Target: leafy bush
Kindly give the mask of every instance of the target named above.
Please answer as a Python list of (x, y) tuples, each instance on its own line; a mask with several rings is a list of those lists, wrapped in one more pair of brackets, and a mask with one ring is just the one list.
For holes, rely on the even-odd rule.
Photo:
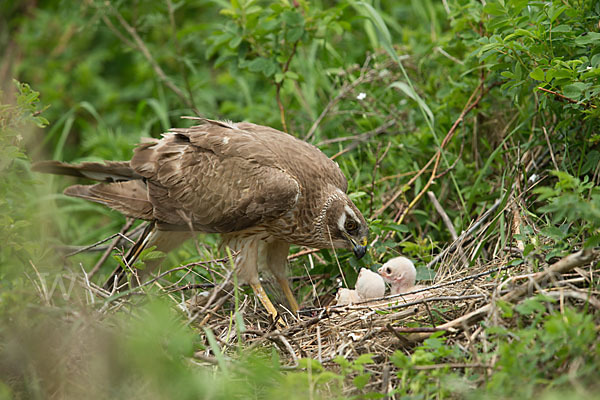
[[(401, 251), (422, 263), (431, 261), (453, 238), (431, 203), (423, 200), (425, 191), (434, 192), (457, 231), (464, 231), (497, 199), (514, 208), (497, 213), (469, 258), (470, 265), (511, 257), (505, 250), (515, 242), (523, 248), (513, 263), (535, 267), (580, 247), (597, 248), (600, 232), (598, 105), (600, 89), (599, 2), (507, 0), (390, 1), (337, 3), (296, 1), (138, 2), (87, 1), (69, 8), (62, 1), (22, 2), (8, 0), (0, 5), (0, 48), (10, 49), (0, 67), (39, 90), (47, 109), (38, 105), (39, 93), (20, 83), (13, 105), (0, 107), (0, 243), (0, 312), (3, 343), (0, 369), (11, 372), (0, 387), (0, 397), (46, 397), (57, 388), (47, 385), (48, 380), (81, 381), (113, 389), (108, 397), (198, 397), (210, 391), (216, 397), (335, 397), (348, 383), (360, 394), (376, 397), (370, 366), (376, 355), (350, 361), (338, 356), (334, 372), (312, 359), (300, 360), (303, 370), (283, 373), (276, 354), (236, 352), (235, 363), (222, 354), (219, 373), (189, 361), (194, 351), (217, 350), (208, 333), (185, 326), (169, 300), (156, 301), (151, 290), (148, 299), (136, 301), (131, 316), (121, 312), (109, 317), (86, 308), (86, 293), (75, 292), (70, 301), (43, 291), (57, 286), (56, 276), (81, 277), (81, 265), (88, 271), (100, 256), (86, 253), (58, 261), (56, 245), (86, 245), (110, 236), (124, 225), (124, 218), (100, 206), (55, 194), (72, 181), (30, 174), (28, 158), (69, 160), (128, 159), (140, 136), (156, 136), (174, 126), (185, 126), (182, 115), (252, 121), (286, 130), (313, 143), (338, 162), (348, 181), (353, 200), (370, 220), (374, 245), (360, 265), (349, 253), (322, 251), (320, 258), (292, 262), (293, 275), (305, 274), (307, 264), (324, 276), (320, 294), (332, 294), (338, 286), (339, 266), (351, 286), (361, 265), (374, 267)], [(598, 344), (593, 334), (597, 318), (590, 310), (552, 310), (545, 299), (517, 305), (498, 304), (515, 328), (486, 326), (487, 344), (466, 351), (435, 336), (408, 353), (397, 351), (390, 359), (401, 372), (395, 395), (428, 398), (467, 396), (511, 397), (544, 392), (544, 386), (566, 392), (594, 390), (593, 371), (598, 365)], [(207, 234), (200, 249), (190, 242), (169, 256), (172, 264), (216, 257), (218, 239)], [(496, 360), (496, 369), (450, 368), (442, 364), (473, 364), (476, 360)], [(168, 279), (197, 284), (195, 277), (176, 273)], [(297, 292), (312, 300), (314, 289), (306, 284)], [(76, 386), (66, 385), (64, 397), (81, 395)], [(45, 357), (27, 348), (57, 348)], [(81, 356), (87, 352), (104, 355), (97, 362)], [(116, 265), (108, 261), (101, 272), (105, 274)], [(83, 367), (72, 376), (70, 362)], [(88, 313), (79, 326), (70, 321)], [(420, 265), (420, 277), (432, 272)], [(198, 270), (198, 277), (211, 278), (207, 272)], [(56, 372), (47, 367), (56, 359)], [(30, 128), (48, 123), (44, 130)]]

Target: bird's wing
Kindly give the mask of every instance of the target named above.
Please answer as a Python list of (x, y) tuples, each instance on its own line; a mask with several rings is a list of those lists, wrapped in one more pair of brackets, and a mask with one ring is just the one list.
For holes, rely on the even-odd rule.
[(346, 178), (336, 162), (328, 158), (323, 152), (313, 145), (301, 140), (295, 138), (285, 133), (272, 128), (246, 122), (235, 124), (238, 128), (250, 133), (258, 135), (266, 139), (266, 146), (271, 147), (276, 154), (297, 154), (301, 157), (287, 157), (279, 162), (287, 165), (289, 169), (295, 170), (295, 174), (299, 177), (301, 181), (316, 182), (321, 182), (322, 185), (332, 185), (346, 193), (348, 184)]
[(166, 134), (163, 139), (139, 145), (131, 161), (132, 168), (143, 177), (148, 187), (148, 197), (153, 206), (154, 217), (160, 222), (185, 228), (192, 227), (196, 230), (212, 232), (232, 232), (248, 228), (280, 216), (293, 208), (300, 194), (298, 182), (282, 167), (277, 155), (268, 150), (261, 138), (241, 130), (215, 123), (189, 129), (178, 129)]

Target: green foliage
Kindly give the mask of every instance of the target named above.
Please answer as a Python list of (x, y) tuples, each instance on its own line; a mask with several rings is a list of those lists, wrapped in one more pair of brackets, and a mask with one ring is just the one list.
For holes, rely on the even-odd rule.
[(425, 399), (437, 396), (444, 398), (448, 397), (453, 393), (465, 391), (470, 385), (467, 379), (451, 371), (450, 365), (428, 370), (420, 370), (413, 367), (424, 366), (430, 366), (436, 364), (443, 364), (466, 358), (456, 346), (448, 346), (440, 331), (424, 341), (422, 345), (414, 349), (410, 355), (397, 351), (392, 355), (391, 360), (395, 366), (399, 368), (398, 376), (401, 383), (394, 391), (395, 395), (404, 396), (421, 393)]
[(497, 349), (499, 360), (496, 371), (486, 385), (487, 396), (494, 398), (498, 396), (507, 397), (520, 396), (529, 397), (548, 389), (567, 388), (572, 380), (596, 384), (595, 367), (600, 360), (600, 343), (597, 338), (596, 329), (591, 315), (567, 308), (562, 312), (554, 312), (544, 316), (540, 307), (543, 304), (539, 302), (531, 303), (520, 307), (520, 312), (535, 317), (536, 323), (506, 335), (495, 335), (499, 340)]
[[(14, 105), (0, 103), (0, 240), (2, 244), (0, 248), (0, 288), (9, 288), (14, 285), (23, 286), (21, 279), (12, 280), (17, 276), (21, 276), (20, 269), (25, 267), (30, 268), (29, 263), (38, 261), (43, 256), (43, 252), (47, 251), (38, 240), (38, 235), (43, 229), (45, 223), (34, 224), (34, 219), (37, 214), (35, 202), (36, 195), (35, 182), (27, 170), (27, 157), (23, 150), (25, 139), (22, 132), (34, 126), (43, 127), (49, 122), (39, 115), (42, 111), (39, 104), (39, 93), (31, 89), (29, 85), (15, 82), (17, 93)], [(14, 299), (9, 292), (1, 291), (0, 296), (0, 311), (6, 303), (11, 304)]]
[[(73, 181), (30, 174), (28, 158), (70, 160), (129, 159), (141, 136), (157, 136), (171, 127), (189, 124), (178, 117), (198, 113), (207, 117), (250, 121), (281, 128), (285, 120), (290, 133), (309, 140), (335, 159), (348, 179), (352, 198), (369, 219), (375, 243), (361, 262), (346, 251), (322, 251), (310, 273), (332, 276), (322, 284), (333, 292), (339, 275), (338, 262), (350, 286), (362, 266), (375, 266), (398, 252), (417, 260), (419, 279), (429, 279), (435, 272), (424, 267), (452, 238), (430, 202), (419, 200), (400, 223), (398, 217), (428, 183), (431, 166), (411, 181), (434, 155), (457, 120), (461, 122), (442, 150), (438, 171), (431, 187), (458, 232), (463, 231), (496, 199), (520, 198), (525, 218), (516, 235), (506, 235), (508, 220), (501, 213), (487, 231), (472, 262), (484, 261), (515, 239), (524, 243), (523, 255), (510, 262), (538, 268), (580, 246), (597, 247), (600, 240), (600, 136), (598, 129), (600, 82), (599, 1), (474, 0), (345, 2), (263, 1), (110, 2), (95, 0), (67, 7), (63, 1), (21, 2), (8, 0), (0, 5), (0, 48), (15, 49), (0, 60), (0, 71), (12, 70), (18, 81), (31, 83), (42, 95), (19, 83), (12, 104), (0, 106), (0, 309), (3, 358), (12, 360), (3, 370), (19, 371), (12, 381), (0, 382), (0, 397), (47, 397), (46, 380), (90, 382), (93, 388), (112, 388), (107, 397), (151, 397), (280, 398), (337, 397), (346, 383), (365, 396), (375, 397), (369, 366), (375, 358), (365, 354), (357, 360), (335, 359), (339, 370), (328, 370), (315, 360), (301, 359), (299, 371), (282, 372), (276, 354), (246, 354), (240, 343), (235, 362), (210, 331), (199, 331), (184, 325), (173, 304), (155, 300), (153, 295), (136, 303), (131, 315), (98, 316), (73, 325), (71, 315), (87, 315), (82, 293), (75, 302), (63, 299), (58, 291), (48, 299), (38, 295), (40, 282), (34, 267), (51, 283), (56, 272), (89, 270), (100, 255), (84, 254), (57, 262), (52, 244), (88, 245), (111, 235), (123, 225), (124, 218), (100, 206), (56, 194)], [(546, 387), (569, 393), (580, 382), (593, 388), (593, 371), (600, 363), (593, 315), (569, 309), (560, 314), (546, 298), (535, 297), (517, 305), (498, 302), (500, 315), (518, 327), (486, 326), (490, 348), (461, 349), (435, 336), (408, 353), (397, 351), (392, 357), (402, 383), (395, 395), (425, 398), (465, 397), (520, 397), (538, 394)], [(171, 264), (218, 257), (218, 238), (205, 234), (202, 248), (190, 242), (168, 256)], [(217, 357), (219, 373), (189, 361), (194, 352), (210, 350)], [(443, 364), (488, 362), (495, 351), (498, 365), (489, 376), (478, 368), (453, 369)], [(194, 284), (201, 280), (181, 271), (168, 279)], [(307, 259), (292, 262), (293, 275), (305, 274)], [(59, 351), (89, 335), (89, 341), (62, 356)], [(463, 117), (461, 113), (473, 92), (479, 103)], [(78, 375), (70, 375), (69, 366), (74, 359), (85, 364)], [(58, 348), (46, 357), (28, 349)], [(297, 292), (312, 300), (312, 288), (304, 285)], [(104, 354), (97, 362), (81, 358), (80, 354)], [(148, 249), (138, 264), (159, 256)], [(535, 183), (537, 196), (532, 200), (525, 189)], [(116, 266), (112, 258), (95, 280)], [(197, 277), (211, 278), (205, 270), (196, 269)], [(537, 168), (527, 175), (524, 160)], [(57, 375), (52, 375), (50, 359), (55, 361)], [(395, 193), (397, 201), (382, 209)]]

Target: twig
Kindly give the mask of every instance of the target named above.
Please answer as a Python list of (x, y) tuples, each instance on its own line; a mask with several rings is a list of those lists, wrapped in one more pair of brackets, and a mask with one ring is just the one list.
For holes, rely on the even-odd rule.
[(365, 142), (369, 141), (372, 137), (382, 133), (396, 123), (396, 119), (390, 119), (378, 127), (374, 129), (364, 133), (357, 135), (344, 136), (325, 140), (319, 142), (315, 146), (320, 147), (326, 145), (338, 143), (348, 141), (352, 141)]
[[(176, 86), (170, 78), (169, 79), (163, 70), (151, 54), (148, 48), (138, 34), (135, 28), (132, 27), (123, 17), (115, 7), (113, 7), (109, 0), (105, 2), (105, 3), (113, 14), (114, 14), (121, 25), (129, 34), (133, 39), (136, 46), (151, 65), (153, 69), (161, 81), (178, 96), (183, 103), (198, 115), (200, 115), (200, 113), (195, 107), (193, 103), (183, 92), (180, 88)], [(128, 41), (124, 43), (131, 45), (131, 42)]]
[(322, 249), (306, 249), (290, 255), (287, 258), (288, 261), (298, 258), (302, 256), (312, 254), (320, 251)]
[(448, 330), (441, 329), (437, 327), (393, 327), (394, 331), (398, 332), (399, 333), (408, 333), (427, 332), (432, 333), (441, 331), (445, 331)]
[[(288, 130), (285, 117), (285, 111), (283, 105), (281, 101), (280, 94), (281, 88), (286, 78), (283, 78), (280, 82), (276, 82), (276, 100), (279, 108), (283, 131), (288, 133)], [(300, 40), (299, 38), (293, 45), (292, 51), (285, 64), (282, 70), (283, 76), (288, 71), (291, 61), (294, 56), (296, 52), (298, 44)]]
[(338, 102), (359, 85), (365, 81), (370, 79), (377, 74), (379, 70), (372, 70), (365, 72), (373, 56), (369, 55), (363, 64), (359, 77), (350, 83), (346, 82), (341, 88), (338, 94), (332, 99), (329, 102), (315, 121), (304, 138), (305, 141), (309, 141), (315, 133), (318, 127), (324, 118)]
[(357, 148), (360, 144), (367, 141), (371, 138), (385, 132), (389, 127), (393, 126), (397, 121), (393, 119), (386, 122), (373, 130), (367, 132), (360, 135), (355, 135), (356, 138), (352, 144), (351, 144), (329, 158), (333, 160), (340, 156), (353, 150)]
[(384, 396), (383, 400), (389, 400), (388, 391), (389, 393), (389, 378), (390, 366), (386, 363), (383, 368), (382, 375), (382, 380), (381, 391)]
[(574, 290), (557, 290), (553, 291), (546, 291), (542, 293), (545, 295), (553, 298), (568, 297), (587, 302), (595, 308), (600, 310), (600, 301), (595, 297), (591, 296), (591, 294), (580, 291)]
[(409, 340), (407, 340), (407, 338), (401, 335), (400, 335), (389, 323), (385, 325), (386, 329), (392, 333), (404, 346), (407, 346), (411, 344)]
[(452, 126), (442, 141), (439, 148), (436, 152), (423, 168), (412, 178), (408, 184), (402, 186), (380, 209), (376, 211), (372, 218), (376, 218), (384, 212), (400, 195), (406, 191), (406, 186), (410, 186), (429, 166), (433, 162), (434, 166), (429, 179), (422, 189), (409, 204), (398, 219), (398, 223), (402, 223), (405, 217), (408, 213), (416, 204), (431, 185), (435, 178), (443, 150), (453, 137), (456, 130), (465, 117), (471, 110), (477, 106), (483, 97), (494, 85), (490, 85), (486, 90), (483, 90), (484, 81), (482, 79), (467, 101), (461, 113)]
[[(537, 274), (531, 281), (540, 286), (553, 276), (566, 273), (576, 267), (590, 262), (596, 258), (597, 254), (590, 249), (585, 249), (569, 255), (560, 260), (544, 271)], [(445, 324), (438, 326), (441, 329), (458, 328), (471, 325), (480, 320), (493, 309), (493, 304), (490, 303)], [(527, 294), (530, 290), (529, 282), (517, 287), (508, 293), (500, 297), (500, 300), (506, 302), (513, 302)], [(425, 339), (430, 336), (430, 333), (417, 333), (409, 336), (409, 340), (419, 341)]]
[[(175, 19), (175, 10), (171, 0), (166, 0), (169, 15), (169, 19), (171, 27), (172, 35), (172, 39), (175, 45), (176, 51), (179, 58), (183, 61), (183, 56), (181, 46), (177, 36), (176, 24)], [(190, 85), (188, 73), (186, 68), (185, 63), (181, 61), (177, 63), (180, 72), (183, 78), (190, 102), (194, 108), (196, 107), (192, 89)]]
[(409, 367), (416, 370), (431, 370), (435, 369), (454, 368), (491, 368), (494, 366), (487, 364), (477, 364), (455, 363), (447, 363), (443, 364), (419, 365)]
[(113, 240), (89, 273), (89, 278), (92, 278), (100, 269), (104, 263), (108, 258), (112, 252), (112, 250), (116, 247), (118, 243), (121, 239), (120, 235), (124, 235), (128, 231), (135, 221), (136, 220), (132, 218), (128, 218), (125, 224), (120, 231), (118, 237), (114, 238)]
[(86, 251), (90, 249), (94, 248), (101, 244), (106, 242), (116, 237), (120, 237), (120, 232), (112, 235), (99, 241), (87, 246), (81, 247), (74, 251), (65, 255), (67, 258)]
[(555, 170), (559, 170), (559, 168), (555, 158), (551, 143), (546, 128), (543, 126), (542, 128), (550, 154), (553, 164), (554, 164)]
[(381, 143), (378, 144), (376, 160), (371, 176), (371, 183), (370, 206), (370, 210), (369, 214), (372, 214), (373, 210), (375, 190), (375, 179), (380, 165), (383, 160), (387, 154), (391, 146), (392, 142), (390, 140), (386, 148), (381, 156), (379, 156), (380, 147)]
[(441, 252), (431, 261), (427, 264), (427, 268), (431, 268), (432, 266), (436, 264), (449, 252), (454, 250), (466, 237), (470, 235), (480, 227), (495, 211), (499, 207), (502, 202), (502, 198), (496, 199), (496, 201), (468, 230), (463, 232), (450, 246), (446, 248)]
[(587, 108), (596, 108), (596, 106), (592, 104), (587, 104), (570, 98), (565, 96), (562, 94), (555, 91), (549, 90), (541, 87), (537, 87), (537, 89), (554, 95), (555, 96), (570, 103), (574, 104), (581, 105)]
[(456, 242), (458, 238), (456, 231), (449, 217), (437, 199), (434, 193), (428, 190), (427, 194), (430, 200), (434, 206), (436, 210), (442, 219), (453, 239), (457, 244), (457, 248), (464, 265), (467, 266), (469, 263), (465, 255), (461, 246), (460, 247), (460, 242)]

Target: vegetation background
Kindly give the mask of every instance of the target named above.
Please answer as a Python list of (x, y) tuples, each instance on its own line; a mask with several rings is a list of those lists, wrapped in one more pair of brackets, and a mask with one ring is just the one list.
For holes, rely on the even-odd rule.
[[(105, 159), (126, 160), (142, 136), (156, 137), (170, 128), (190, 124), (180, 116), (199, 115), (216, 119), (245, 120), (281, 129), (317, 145), (337, 161), (347, 177), (354, 200), (370, 221), (373, 243), (363, 265), (375, 266), (401, 252), (418, 262), (420, 279), (431, 277), (440, 266), (422, 267), (453, 240), (425, 193), (432, 190), (459, 233), (495, 202), (519, 198), (515, 209), (498, 211), (470, 266), (510, 255), (511, 264), (525, 263), (535, 270), (580, 248), (596, 248), (600, 239), (600, 2), (596, 0), (411, 0), (327, 2), (323, 1), (116, 1), (6, 0), (0, 3), (0, 308), (0, 398), (308, 398), (383, 397), (362, 372), (371, 359), (341, 361), (335, 372), (305, 359), (297, 370), (285, 370), (276, 350), (247, 351), (242, 343), (227, 363), (210, 334), (187, 323), (174, 298), (152, 287), (127, 310), (110, 311), (110, 303), (93, 299), (67, 276), (82, 277), (101, 257), (97, 252), (63, 258), (72, 248), (97, 242), (119, 231), (126, 220), (108, 209), (58, 194), (71, 180), (31, 173), (31, 160), (54, 159), (71, 162)], [(392, 393), (397, 398), (495, 397), (570, 396), (593, 398), (598, 392), (597, 370), (600, 366), (599, 317), (594, 307), (553, 307), (549, 300), (540, 300), (511, 314), (510, 328), (486, 326), (491, 346), (478, 344), (474, 354), (495, 364), (490, 376), (469, 369), (424, 371), (409, 366), (446, 362), (473, 362), (473, 355), (439, 339), (426, 342), (409, 354), (393, 354), (402, 382)], [(348, 285), (353, 285), (359, 265), (348, 253), (323, 251), (310, 273), (328, 275), (318, 290), (334, 294), (340, 276), (336, 256)], [(200, 249), (190, 242), (168, 257), (172, 264), (217, 258), (217, 238), (206, 236)], [(194, 352), (210, 346), (220, 361), (218, 369), (197, 364)], [(303, 275), (310, 260), (303, 256), (292, 262), (292, 275)], [(310, 286), (295, 288), (306, 306), (314, 300)], [(110, 258), (94, 279), (100, 282), (118, 262)], [(210, 277), (205, 270), (198, 270), (191, 283)], [(597, 277), (589, 289), (597, 291)]]

